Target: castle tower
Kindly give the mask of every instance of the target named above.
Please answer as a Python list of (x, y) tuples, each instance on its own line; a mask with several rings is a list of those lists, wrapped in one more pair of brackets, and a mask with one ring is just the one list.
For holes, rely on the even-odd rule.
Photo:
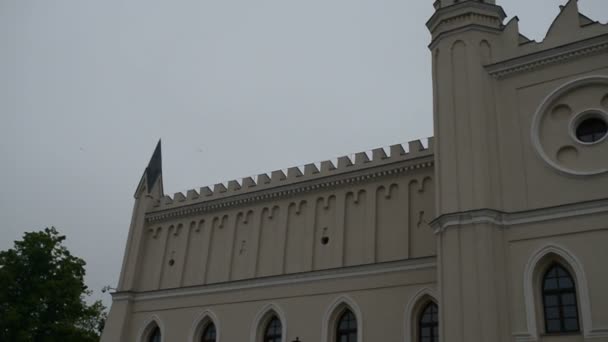
[(160, 139), (134, 193), (135, 200), (130, 227), (118, 284), (116, 292), (113, 296), (114, 300), (105, 325), (102, 341), (125, 341), (124, 333), (127, 329), (132, 311), (132, 303), (130, 299), (124, 300), (115, 300), (125, 293), (131, 293), (136, 290), (137, 282), (141, 267), (144, 241), (145, 215), (163, 195), (162, 166), (161, 143)]
[(141, 254), (140, 245), (143, 232), (145, 213), (151, 208), (155, 201), (158, 201), (163, 195), (161, 141), (159, 140), (147, 167), (142, 176), (134, 195), (135, 200), (130, 229), (124, 256), (122, 270), (119, 281), (117, 291), (133, 291), (136, 285), (134, 278)]
[[(608, 27), (579, 14), (576, 0), (570, 0), (556, 19), (543, 42), (535, 43), (519, 33), (517, 16), (504, 25), (505, 12), (493, 1), (476, 1), (440, 0), (435, 3), (435, 12), (427, 24), (432, 36), (431, 48), (433, 65), (436, 206), (438, 215), (433, 222), (438, 244), (438, 287), (441, 300), (440, 316), (442, 337), (449, 342), (498, 341), (534, 341), (542, 332), (542, 325), (537, 323), (532, 293), (521, 293), (526, 255), (539, 246), (570, 242), (573, 249), (581, 247), (555, 234), (560, 229), (575, 234), (582, 233), (582, 223), (565, 223), (546, 213), (552, 210), (584, 220), (575, 207), (577, 202), (602, 199), (607, 193), (590, 185), (608, 182), (606, 159), (608, 145), (600, 143), (588, 145), (576, 137), (576, 125), (589, 116), (605, 117), (603, 109), (592, 110), (594, 114), (586, 114), (583, 109), (600, 107), (607, 90), (605, 48), (597, 49), (593, 46), (606, 44)], [(508, 315), (508, 308), (516, 309), (508, 298), (528, 297), (525, 315)], [(534, 240), (528, 245), (520, 242), (523, 236)], [(519, 250), (523, 256), (512, 256)]]
[(501, 32), (502, 22), (505, 16), (503, 9), (489, 2), (442, 0), (435, 14), (427, 24), (432, 34), (432, 42), (430, 46), (433, 55), (434, 111), (435, 137), (440, 141), (436, 145), (438, 192), (438, 215), (485, 207), (495, 207), (496, 200), (491, 197), (498, 192), (490, 170), (495, 152), (492, 138), (495, 134), (496, 126), (492, 116), (492, 79), (485, 70), (483, 66), (491, 63), (492, 49)]
[[(498, 193), (496, 177), (494, 173), (496, 124), (493, 112), (492, 91), (493, 83), (483, 66), (491, 63), (492, 49), (500, 34), (505, 13), (494, 1), (470, 1), (442, 0), (435, 4), (436, 12), (427, 24), (432, 34), (431, 48), (433, 59), (434, 110), (434, 136), (438, 140), (435, 146), (436, 164), (437, 215), (455, 214), (482, 208), (497, 208), (499, 200), (493, 196)], [(508, 319), (498, 308), (506, 306), (504, 289), (490, 273), (500, 261), (492, 241), (499, 239), (500, 228), (489, 224), (470, 224), (447, 230), (438, 234), (439, 295), (441, 299), (440, 317), (441, 325), (440, 335), (451, 342), (509, 341), (506, 323)]]

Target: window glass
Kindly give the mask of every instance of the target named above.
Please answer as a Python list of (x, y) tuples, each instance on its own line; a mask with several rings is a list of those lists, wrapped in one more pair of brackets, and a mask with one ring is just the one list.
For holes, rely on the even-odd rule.
[(279, 319), (275, 316), (269, 321), (269, 322), (266, 327), (263, 341), (266, 342), (281, 342), (282, 340), (282, 325)]
[(357, 342), (357, 323), (356, 318), (351, 310), (346, 310), (339, 318), (337, 326), (336, 341), (341, 342)]
[(203, 333), (201, 342), (215, 342), (216, 340), (216, 329), (214, 324), (210, 322), (206, 327)]
[(576, 135), (579, 141), (586, 143), (593, 143), (598, 141), (604, 138), (608, 133), (608, 123), (601, 118), (596, 117), (593, 117), (582, 120), (576, 129)]
[(569, 272), (559, 264), (554, 264), (548, 270), (543, 278), (543, 298), (545, 327), (547, 334), (556, 333), (575, 332), (579, 331), (578, 314), (578, 310), (576, 300), (576, 294), (575, 283)]
[(161, 332), (159, 327), (158, 326), (154, 328), (154, 329), (150, 335), (148, 342), (161, 342)]
[(418, 338), (419, 342), (439, 342), (438, 325), (438, 306), (434, 302), (430, 302), (422, 311), (419, 318), (418, 327)]

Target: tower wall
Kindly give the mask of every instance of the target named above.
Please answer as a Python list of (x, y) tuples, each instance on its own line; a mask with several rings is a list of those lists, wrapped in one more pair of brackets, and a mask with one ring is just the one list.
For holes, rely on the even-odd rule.
[[(504, 13), (500, 7), (483, 2), (467, 1), (439, 6), (428, 24), (432, 34), (433, 75), (435, 110), (437, 217), (433, 223), (438, 239), (439, 291), (441, 299), (441, 333), (445, 341), (469, 341), (552, 340), (544, 337), (542, 321), (522, 324), (522, 317), (539, 316), (532, 313), (538, 306), (523, 308), (512, 304), (527, 302), (522, 293), (522, 259), (529, 260), (538, 246), (563, 243), (573, 255), (586, 255), (585, 246), (578, 239), (591, 238), (590, 230), (606, 231), (607, 224), (589, 224), (597, 214), (607, 209), (603, 203), (608, 187), (608, 144), (604, 142), (593, 146), (577, 143), (570, 126), (576, 116), (587, 108), (596, 108), (606, 112), (602, 100), (608, 93), (605, 80), (608, 72), (608, 26), (593, 22), (578, 12), (575, 0), (571, 0), (561, 11), (543, 42), (537, 44), (519, 33), (516, 17), (503, 26)], [(587, 322), (580, 335), (564, 340), (579, 341), (583, 337), (607, 337), (604, 333), (593, 332), (592, 326), (605, 325), (605, 321)], [(586, 217), (580, 203), (588, 203), (595, 208)], [(601, 262), (586, 258), (588, 268), (597, 269)], [(606, 244), (606, 234), (598, 233), (594, 237)], [(597, 291), (602, 281), (597, 281), (591, 286)], [(564, 239), (563, 234), (572, 234), (573, 239)], [(501, 310), (510, 306), (514, 311)]]

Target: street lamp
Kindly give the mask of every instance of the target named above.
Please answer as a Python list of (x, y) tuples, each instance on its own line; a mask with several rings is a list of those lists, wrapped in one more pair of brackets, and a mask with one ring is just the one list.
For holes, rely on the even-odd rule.
[(101, 291), (103, 292), (101, 293), (105, 293), (111, 290), (116, 291), (117, 291), (117, 289), (110, 286), (111, 285), (107, 285), (103, 287), (102, 287)]

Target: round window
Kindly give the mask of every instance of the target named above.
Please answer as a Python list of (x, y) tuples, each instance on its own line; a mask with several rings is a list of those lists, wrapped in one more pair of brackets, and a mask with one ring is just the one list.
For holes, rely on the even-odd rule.
[(583, 118), (579, 121), (575, 128), (575, 135), (578, 140), (583, 143), (588, 144), (599, 142), (601, 140), (608, 134), (608, 124), (605, 119), (599, 115), (591, 115)]

